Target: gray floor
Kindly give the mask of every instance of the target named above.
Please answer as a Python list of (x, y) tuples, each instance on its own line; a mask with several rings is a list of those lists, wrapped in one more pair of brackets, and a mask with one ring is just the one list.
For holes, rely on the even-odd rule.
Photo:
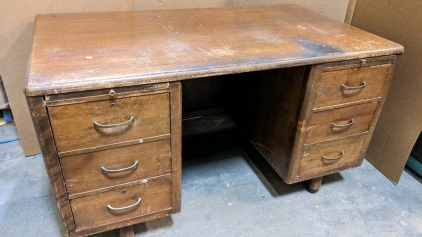
[[(184, 126), (182, 200), (182, 211), (178, 214), (141, 224), (135, 225), (136, 236), (360, 236), (422, 236), (422, 185), (419, 178), (405, 171), (398, 186), (395, 186), (371, 165), (365, 161), (361, 167), (325, 177), (321, 190), (316, 194), (307, 193), (302, 184), (286, 185), (232, 124), (226, 116), (217, 116), (185, 121)], [(24, 158), (19, 141), (0, 144), (0, 237), (33, 236), (63, 236), (41, 155)], [(0, 131), (0, 140), (15, 137), (16, 133), (14, 126), (1, 126)], [(95, 236), (100, 237), (116, 236), (117, 232), (111, 231)]]

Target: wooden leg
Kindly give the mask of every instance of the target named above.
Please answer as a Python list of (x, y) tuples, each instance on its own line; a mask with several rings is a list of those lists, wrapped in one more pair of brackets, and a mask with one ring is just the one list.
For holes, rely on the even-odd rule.
[(135, 236), (133, 227), (132, 225), (130, 226), (120, 228), (120, 232), (119, 237), (133, 237)]
[(311, 193), (315, 193), (318, 192), (321, 186), (321, 185), (323, 178), (324, 177), (319, 177), (308, 181), (307, 184), (305, 184), (307, 191)]

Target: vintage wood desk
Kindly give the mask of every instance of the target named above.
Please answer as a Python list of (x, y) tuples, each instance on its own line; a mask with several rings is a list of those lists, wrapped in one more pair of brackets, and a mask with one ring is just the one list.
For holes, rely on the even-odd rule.
[[(287, 184), (310, 180), (310, 191), (317, 191), (323, 176), (360, 165), (385, 98), (398, 56), (404, 49), (400, 45), (312, 12), (296, 5), (151, 11), (39, 15), (36, 19), (32, 49), (25, 92), (66, 236), (82, 236), (131, 225), (181, 211), (181, 158), (182, 84), (184, 88), (183, 112), (223, 107)], [(192, 105), (199, 97), (206, 101)]]

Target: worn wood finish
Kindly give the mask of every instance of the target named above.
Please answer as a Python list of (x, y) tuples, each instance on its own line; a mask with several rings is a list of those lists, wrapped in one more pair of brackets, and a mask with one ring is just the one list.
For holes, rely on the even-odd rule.
[[(106, 188), (125, 183), (166, 174), (171, 172), (171, 167), (170, 140), (166, 139), (137, 145), (126, 146), (95, 152), (66, 157), (60, 159), (62, 170), (65, 180), (68, 193), (70, 198), (74, 198), (87, 195), (83, 193), (93, 190), (99, 192)], [(138, 165), (136, 169), (119, 173), (105, 174), (101, 171), (101, 167), (113, 170), (129, 167), (136, 161), (138, 161)], [(92, 191), (88, 194), (92, 195)]]
[[(328, 174), (327, 171), (331, 170), (335, 170), (335, 172), (341, 171), (345, 167), (349, 167), (350, 164), (356, 166), (363, 157), (363, 147), (366, 137), (367, 136), (355, 136), (355, 137), (332, 141), (309, 145), (305, 145), (300, 164), (299, 175), (309, 175), (311, 174), (316, 177)], [(340, 157), (343, 151), (345, 155), (338, 159), (332, 160), (323, 159), (323, 156), (330, 158)]]
[[(147, 119), (156, 121), (151, 126), (160, 126), (160, 119), (154, 113), (161, 113), (166, 119), (164, 135), (143, 138), (141, 143), (138, 139), (119, 142), (82, 149), (65, 152), (63, 157), (59, 159), (48, 118), (55, 112), (47, 113), (46, 109), (52, 110), (60, 108), (57, 113), (65, 113), (69, 111), (61, 108), (99, 103), (111, 100), (102, 92), (85, 93), (63, 96), (48, 96), (50, 104), (45, 102), (41, 97), (28, 97), (28, 103), (33, 109), (32, 101), (39, 100), (34, 115), (41, 117), (34, 124), (41, 125), (46, 122), (48, 129), (43, 128), (44, 133), (50, 133), (50, 137), (40, 136), (41, 147), (50, 149), (51, 155), (43, 154), (45, 159), (49, 158), (54, 160), (45, 162), (48, 172), (55, 172), (51, 182), (54, 194), (61, 195), (58, 202), (59, 210), (65, 230), (65, 234), (71, 236), (83, 236), (126, 226), (130, 223), (137, 223), (164, 216), (180, 211), (181, 153), (181, 92), (180, 83), (174, 83), (170, 91), (159, 94), (153, 94), (159, 91), (163, 91), (161, 87), (148, 87), (153, 88), (151, 92), (144, 91), (122, 90), (117, 89), (114, 101), (131, 100), (135, 99), (135, 106), (141, 106), (139, 113)], [(124, 217), (116, 215), (106, 218), (91, 208), (92, 203), (94, 207), (100, 202), (119, 195), (122, 190), (131, 190), (138, 194), (143, 193), (149, 198), (150, 202), (145, 202), (148, 207), (142, 209), (142, 204), (140, 214), (135, 211), (129, 213)], [(105, 177), (100, 171), (100, 166), (104, 166), (110, 169), (122, 168), (132, 162), (131, 159), (136, 159), (140, 162), (135, 172), (126, 172), (122, 175), (116, 174)], [(96, 112), (91, 105), (91, 109), (74, 109), (80, 113), (73, 115), (74, 117), (84, 113), (89, 115)], [(164, 184), (155, 187), (153, 182), (160, 182)], [(57, 128), (67, 129), (69, 128), (58, 124)], [(133, 107), (127, 106), (127, 111), (133, 111)], [(124, 200), (116, 204), (126, 205)], [(82, 139), (87, 135), (80, 132)], [(56, 163), (51, 166), (46, 165), (52, 162)], [(174, 101), (170, 102), (170, 96)], [(71, 112), (66, 116), (72, 116)], [(101, 110), (96, 113), (101, 114)], [(115, 165), (119, 162), (123, 164)], [(160, 178), (150, 178), (156, 176)], [(165, 181), (155, 181), (156, 179)], [(147, 99), (152, 97), (156, 99)]]
[[(391, 68), (391, 64), (385, 64), (383, 65), (379, 65), (367, 67), (362, 67), (344, 70), (326, 72), (322, 73), (322, 78), (318, 87), (316, 100), (315, 101), (314, 108), (321, 108), (333, 105), (350, 103), (363, 100), (380, 99), (383, 93), (383, 89), (385, 88), (385, 82)], [(345, 85), (351, 87), (361, 86), (366, 81), (366, 85), (363, 89), (353, 90), (342, 90), (340, 86)]]
[[(362, 164), (363, 158), (362, 158), (366, 152), (367, 147), (370, 141), (375, 125), (377, 121), (384, 102), (389, 87), (391, 83), (394, 66), (399, 58), (399, 55), (393, 55), (389, 57), (395, 60), (384, 65), (385, 59), (383, 58), (378, 58), (382, 62), (378, 62), (371, 59), (370, 64), (365, 67), (363, 67), (368, 69), (381, 66), (386, 68), (390, 67), (384, 83), (381, 86), (381, 93), (378, 99), (372, 100), (362, 100), (359, 102), (353, 103), (354, 107), (360, 104), (364, 105), (364, 104), (372, 102), (378, 102), (378, 105), (375, 111), (373, 116), (364, 142), (360, 149), (361, 154), (359, 159), (354, 162), (344, 164), (340, 167), (331, 168), (324, 171), (297, 175), (296, 177), (292, 177), (293, 182), (297, 182), (305, 180), (313, 179), (316, 177), (329, 174), (338, 172), (342, 170), (350, 168), (359, 166)], [(345, 70), (349, 70), (355, 67), (348, 67), (348, 64), (344, 63), (334, 63), (328, 68), (329, 70), (324, 73), (331, 72), (340, 72)], [(350, 106), (347, 104), (338, 104), (340, 105), (330, 106), (324, 107), (323, 111), (324, 110), (345, 107), (343, 106)], [(313, 108), (314, 113), (320, 110)], [(298, 168), (295, 174), (301, 173)], [(350, 145), (361, 146), (355, 143)], [(302, 156), (302, 152), (297, 153)], [(356, 64), (353, 61), (352, 64)], [(362, 64), (361, 66), (358, 68), (362, 68)], [(356, 114), (358, 111), (356, 108)], [(392, 66), (388, 66), (392, 64)]]
[[(350, 106), (316, 113), (312, 113), (307, 130), (307, 136), (305, 142), (307, 144), (336, 139), (350, 135), (359, 133), (368, 132), (372, 121), (373, 116), (378, 106), (378, 102), (376, 100), (375, 102), (367, 103), (354, 106)], [(332, 124), (346, 127), (332, 127)], [(353, 119), (353, 124), (347, 127), (347, 125), (352, 123)]]
[[(323, 68), (323, 72), (332, 71), (342, 70), (354, 68), (359, 68), (363, 66), (372, 66), (384, 64), (392, 64), (394, 60), (396, 57), (396, 55), (387, 55), (389, 56), (370, 57), (372, 58), (358, 59), (340, 61), (325, 63)], [(364, 65), (362, 60), (366, 60)]]
[[(25, 91), (43, 151), (44, 158), (66, 235), (83, 236), (126, 226), (179, 212), (181, 208), (181, 151), (182, 83), (185, 83), (185, 110), (213, 109), (222, 105), (250, 140), (287, 184), (311, 179), (312, 188), (319, 188), (323, 176), (360, 165), (384, 100), (392, 76), (391, 63), (396, 64), (395, 54), (403, 53), (403, 46), (332, 20), (295, 5), (232, 8), (41, 15), (37, 17), (27, 81)], [(96, 166), (103, 162), (107, 168), (121, 168), (130, 164), (136, 157), (149, 171), (140, 176), (135, 172), (109, 181), (91, 176), (100, 173)], [(93, 121), (106, 124), (126, 121), (133, 114), (136, 123), (126, 128), (100, 132), (93, 128)], [(111, 215), (105, 207), (108, 203), (119, 207), (132, 204), (142, 195), (142, 206), (122, 215)], [(334, 133), (327, 131), (326, 125), (332, 122), (345, 123), (350, 117), (355, 119), (354, 127)], [(346, 95), (339, 92), (341, 84), (356, 86), (364, 80), (368, 83), (363, 90)], [(339, 150), (345, 152), (345, 156), (333, 161), (321, 161), (322, 154), (331, 157), (339, 154)], [(165, 160), (155, 161), (146, 157), (155, 155)], [(113, 96), (109, 94), (112, 88), (116, 92)], [(60, 165), (62, 161), (63, 165), (64, 179)], [(223, 86), (224, 97), (220, 97)], [(227, 74), (235, 75), (212, 77)]]
[(29, 96), (51, 94), (162, 82), (233, 73), (321, 63), (402, 53), (402, 46), (346, 24), (338, 22), (296, 5), (272, 5), (228, 8), (188, 9), (156, 11), (88, 13), (38, 15), (36, 19), (30, 64), (25, 92)]
[[(170, 132), (170, 124), (169, 93), (162, 94), (115, 99), (85, 103), (50, 107), (48, 109), (58, 152), (63, 152), (104, 145), (116, 143), (128, 140), (138, 139), (171, 133)], [(94, 128), (93, 122), (96, 121), (101, 124), (112, 124), (126, 122), (132, 116), (134, 116), (134, 121), (132, 125), (115, 128), (99, 129)], [(111, 104), (114, 104), (113, 108)]]
[(226, 78), (225, 83), (225, 99), (224, 108), (236, 124), (245, 134), (252, 143), (282, 177), (286, 175), (289, 165), (295, 130), (298, 119), (298, 112), (300, 108), (303, 91), (303, 80), (305, 73), (305, 67), (296, 67), (287, 69), (271, 70), (234, 75)]
[(292, 148), (290, 164), (288, 167), (287, 172), (284, 176), (281, 176), (287, 184), (291, 184), (299, 181), (297, 179), (300, 160), (308, 126), (310, 117), (312, 113), (313, 106), (316, 95), (316, 89), (319, 82), (321, 78), (321, 74), (323, 67), (322, 63), (318, 65), (314, 65), (310, 70), (309, 75), (306, 80), (304, 84), (304, 90), (302, 93), (304, 94), (296, 127), (295, 136)]
[(134, 223), (140, 223), (145, 222), (156, 219), (161, 218), (165, 216), (169, 216), (171, 214), (171, 210), (166, 210), (146, 215), (142, 216), (135, 217), (129, 220), (123, 220), (113, 223), (102, 226), (95, 227), (91, 229), (88, 229), (79, 231), (73, 235), (71, 236), (79, 236), (85, 236), (92, 235), (97, 233), (104, 232), (109, 230), (118, 229), (125, 226), (131, 225)]
[[(88, 91), (82, 91), (69, 93), (48, 95), (45, 96), (46, 104), (47, 106), (66, 105), (64, 104), (84, 103), (94, 101), (112, 99), (116, 99), (135, 96), (153, 94), (168, 92), (170, 87), (170, 83), (160, 83), (158, 84), (137, 85), (133, 86), (123, 87), (104, 89)], [(115, 94), (114, 95), (110, 95), (111, 90), (113, 90)]]
[[(324, 71), (324, 64), (315, 65), (303, 75), (295, 78), (304, 84), (286, 84), (282, 76), (277, 79), (268, 71), (227, 76), (225, 83), (225, 109), (250, 140), (286, 183), (294, 183), (305, 180), (314, 179), (349, 168), (359, 166), (365, 153), (368, 140), (363, 138), (371, 135), (381, 106), (380, 102), (385, 98), (385, 94), (390, 82), (387, 78), (390, 72), (391, 64), (384, 63), (392, 57), (382, 57), (377, 61), (373, 59), (369, 60), (370, 65), (349, 66), (349, 64), (356, 65), (355, 61), (351, 60), (347, 64), (343, 63), (331, 64), (328, 71)], [(335, 88), (339, 90), (341, 83), (364, 79), (368, 82), (381, 81), (377, 86), (367, 87), (371, 90), (365, 93), (366, 98), (353, 98), (357, 101), (336, 100), (339, 97), (331, 97), (321, 92), (321, 88)], [(331, 149), (335, 148), (344, 150), (347, 154), (340, 160), (321, 163), (320, 148)], [(354, 122), (352, 126), (343, 128), (331, 128), (331, 123), (342, 125), (349, 123), (353, 118)], [(324, 100), (333, 106), (316, 108), (318, 101)], [(296, 97), (285, 90), (294, 91)], [(279, 116), (285, 112), (288, 116)], [(363, 139), (354, 139), (350, 137), (358, 137)], [(272, 80), (276, 84), (269, 84)], [(266, 112), (266, 108), (272, 108)], [(295, 119), (289, 121), (289, 117)], [(349, 147), (343, 147), (346, 143)], [(379, 80), (372, 78), (376, 76)], [(275, 98), (272, 93), (277, 94)]]
[[(107, 92), (102, 95), (84, 96), (85, 93), (79, 93), (75, 92), (69, 94), (73, 95), (68, 97), (71, 99), (53, 100), (50, 99), (54, 96), (50, 96), (48, 95), (44, 97), (48, 100), (46, 100), (46, 104), (48, 107), (57, 106), (68, 105), (72, 104), (92, 102), (96, 101), (109, 100), (121, 99), (123, 98), (140, 96), (145, 95), (161, 94), (170, 92), (170, 90), (168, 89), (148, 91), (133, 92), (123, 93), (116, 94), (115, 96), (111, 96), (109, 95), (110, 91), (116, 89), (114, 88), (110, 88), (112, 89), (102, 90)], [(84, 95), (78, 98), (77, 97), (78, 94)], [(95, 90), (92, 92), (96, 92), (100, 90)]]
[(134, 145), (151, 142), (170, 138), (170, 134), (167, 134), (163, 135), (138, 139), (125, 141), (111, 144), (103, 145), (87, 148), (77, 150), (73, 150), (68, 152), (61, 152), (59, 155), (60, 158), (75, 155), (86, 153), (101, 151), (109, 149), (112, 149), (124, 146), (129, 146)]
[[(132, 186), (84, 197), (71, 200), (71, 204), (77, 231), (100, 226), (136, 217), (150, 214), (166, 210), (172, 208), (171, 195), (171, 175), (165, 175), (160, 177), (148, 179), (146, 183), (139, 182), (141, 184)], [(138, 198), (141, 198), (140, 206), (130, 211), (125, 211), (120, 214), (114, 214), (108, 210), (107, 205), (111, 205), (113, 207), (124, 207), (129, 206), (137, 202)]]
[(75, 231), (75, 224), (73, 220), (73, 216), (67, 193), (63, 176), (61, 171), (59, 159), (57, 153), (51, 128), (43, 98), (41, 97), (27, 97), (27, 102), (41, 149), (46, 169), (49, 179), (53, 194), (64, 231), (66, 237), (67, 236)]
[(171, 192), (172, 212), (170, 213), (176, 213), (180, 212), (181, 208), (181, 190), (182, 168), (182, 85), (179, 81), (175, 83), (171, 83), (171, 91), (170, 95), (171, 107), (171, 141), (172, 171), (172, 188)]
[[(380, 102), (379, 100), (379, 105), (374, 115), (374, 117), (370, 127), (370, 131), (371, 131), (368, 136), (368, 138), (363, 148), (366, 153), (367, 149), (371, 140), (373, 133), (374, 130), (382, 109), (385, 102), (388, 91), (389, 88), (392, 82), (395, 69), (397, 67), (397, 63), (398, 63), (401, 56), (402, 55), (397, 55), (397, 56), (393, 63), (390, 71), (385, 84), (385, 88), (382, 95)], [(374, 163), (374, 159), (368, 159), (369, 162)], [(363, 161), (362, 159), (359, 164), (360, 166)]]

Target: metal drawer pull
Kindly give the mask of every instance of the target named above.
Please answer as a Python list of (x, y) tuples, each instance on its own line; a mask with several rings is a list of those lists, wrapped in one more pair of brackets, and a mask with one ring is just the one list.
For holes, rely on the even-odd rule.
[(322, 156), (323, 159), (328, 160), (336, 160), (342, 158), (344, 155), (345, 154), (343, 150), (339, 156), (330, 158), (323, 155)]
[(99, 123), (95, 121), (93, 122), (94, 124), (94, 128), (99, 129), (113, 128), (117, 127), (126, 126), (133, 124), (134, 120), (134, 116), (131, 116), (130, 119), (124, 122), (115, 124), (110, 124), (106, 125), (100, 124)]
[(341, 89), (344, 90), (354, 90), (363, 89), (366, 85), (366, 81), (364, 81), (362, 85), (354, 87), (350, 87), (343, 84), (341, 85)]
[(353, 119), (347, 124), (342, 125), (340, 124), (335, 124), (332, 122), (331, 121), (330, 128), (343, 128), (352, 126), (354, 123), (354, 119)]
[(132, 170), (136, 169), (138, 165), (138, 160), (136, 160), (133, 165), (130, 166), (125, 168), (113, 170), (108, 169), (103, 166), (101, 168), (101, 172), (104, 174), (116, 173)]
[(111, 206), (112, 205), (107, 205), (107, 208), (110, 212), (117, 213), (117, 214), (122, 212), (131, 210), (140, 206), (141, 202), (141, 198), (139, 198), (136, 203), (133, 204), (125, 207), (116, 208)]

